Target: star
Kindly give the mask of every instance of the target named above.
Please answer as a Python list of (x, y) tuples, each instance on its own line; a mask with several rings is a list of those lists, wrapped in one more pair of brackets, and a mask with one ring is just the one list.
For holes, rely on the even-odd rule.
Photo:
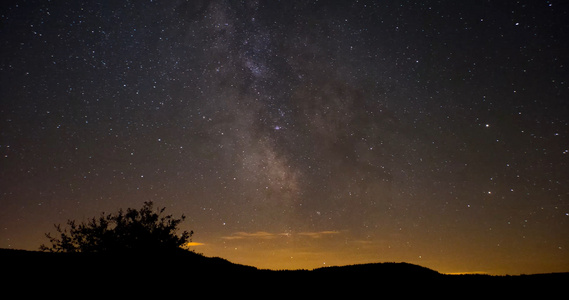
[[(497, 274), (565, 271), (569, 258), (558, 253), (568, 250), (565, 219), (569, 192), (567, 103), (567, 45), (569, 28), (567, 7), (530, 1), (521, 6), (503, 2), (452, 3), (395, 1), (211, 1), (134, 1), (102, 5), (96, 1), (53, 2), (7, 1), (1, 14), (0, 109), (0, 228), (4, 228), (0, 246), (35, 250), (53, 224), (133, 207), (148, 201), (188, 217), (183, 229), (194, 230), (200, 253), (258, 267), (278, 269), (303, 268), (382, 261), (418, 262), (441, 272), (469, 269)], [(519, 247), (529, 245), (557, 245), (554, 247)], [(489, 250), (499, 243), (500, 253)]]

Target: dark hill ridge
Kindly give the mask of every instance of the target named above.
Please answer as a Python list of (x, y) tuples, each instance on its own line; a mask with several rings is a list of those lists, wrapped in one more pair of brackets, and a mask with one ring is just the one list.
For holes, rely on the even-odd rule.
[(179, 271), (190, 270), (194, 272), (210, 273), (215, 272), (259, 272), (257, 268), (232, 263), (224, 259), (216, 257), (210, 258), (193, 252), (182, 250), (173, 252), (155, 253), (114, 253), (110, 254), (96, 253), (56, 253), (35, 251), (0, 249), (0, 263), (4, 270), (9, 269), (17, 273), (21, 270), (28, 270), (45, 271), (55, 275), (66, 276), (66, 274), (75, 274), (103, 272), (115, 273), (119, 272), (125, 276), (130, 275), (135, 276), (146, 273), (153, 274), (160, 272)]
[(387, 263), (376, 263), (362, 264), (343, 266), (335, 266), (318, 268), (313, 270), (313, 272), (322, 274), (346, 273), (351, 275), (361, 273), (374, 273), (380, 271), (392, 277), (412, 277), (435, 278), (443, 276), (439, 272), (417, 265), (406, 263), (395, 263), (389, 262)]
[(93, 285), (110, 284), (121, 285), (130, 282), (138, 283), (145, 282), (151, 285), (187, 285), (190, 281), (194, 287), (214, 283), (226, 288), (261, 287), (277, 289), (286, 288), (307, 291), (316, 289), (340, 291), (360, 291), (381, 288), (397, 288), (403, 291), (414, 291), (410, 287), (446, 288), (450, 287), (457, 289), (476, 286), (480, 289), (498, 287), (504, 290), (533, 287), (542, 290), (546, 288), (550, 291), (563, 288), (569, 283), (569, 273), (545, 274), (512, 276), (466, 275), (446, 275), (421, 266), (405, 263), (378, 263), (333, 267), (325, 267), (312, 270), (276, 271), (258, 269), (254, 267), (235, 264), (221, 258), (212, 258), (187, 251), (182, 251), (158, 254), (138, 253), (105, 254), (87, 253), (51, 253), (35, 251), (0, 249), (0, 258), (1, 274), (9, 274), (9, 281), (14, 283), (25, 282), (37, 282), (47, 286), (62, 283), (77, 287), (89, 287)]
[(379, 263), (324, 267), (311, 270), (281, 270), (277, 271), (257, 268), (233, 263), (218, 257), (208, 257), (189, 251), (182, 251), (162, 253), (115, 253), (111, 254), (93, 253), (56, 253), (36, 251), (0, 249), (0, 262), (4, 268), (10, 268), (14, 270), (25, 267), (36, 269), (53, 268), (50, 272), (80, 272), (90, 268), (97, 270), (125, 269), (123, 271), (134, 270), (167, 270), (172, 269), (200, 271), (205, 273), (214, 272), (229, 272), (269, 274), (289, 275), (312, 274), (316, 276), (339, 276), (344, 273), (353, 276), (360, 274), (369, 275), (373, 273), (380, 275), (386, 274), (392, 277), (413, 277), (432, 278), (444, 276), (441, 274), (428, 268), (406, 263)]

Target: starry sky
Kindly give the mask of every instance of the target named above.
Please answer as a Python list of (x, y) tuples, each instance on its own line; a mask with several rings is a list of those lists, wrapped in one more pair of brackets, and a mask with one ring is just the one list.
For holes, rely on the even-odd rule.
[(224, 1), (2, 1), (0, 13), (0, 247), (33, 250), (48, 242), (43, 234), (69, 219), (81, 220), (152, 201), (174, 216), (187, 216), (180, 229), (195, 231), (192, 250), (260, 268), (293, 269), (375, 262), (411, 262), (442, 272), (482, 272), (492, 274), (513, 274), (569, 271), (569, 3), (560, 0), (508, 1)]

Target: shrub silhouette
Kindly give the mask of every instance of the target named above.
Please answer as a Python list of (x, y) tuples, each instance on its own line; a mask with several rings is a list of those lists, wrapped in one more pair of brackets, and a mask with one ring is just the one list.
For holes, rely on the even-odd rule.
[(39, 250), (51, 252), (86, 252), (109, 253), (136, 252), (140, 253), (161, 251), (160, 252), (177, 250), (185, 246), (191, 239), (193, 232), (183, 231), (180, 235), (176, 235), (179, 223), (186, 219), (184, 215), (179, 219), (175, 219), (170, 215), (162, 216), (165, 207), (153, 212), (153, 202), (144, 202), (143, 207), (139, 210), (128, 208), (125, 213), (121, 208), (117, 214), (108, 214), (102, 213), (100, 217), (94, 217), (87, 222), (78, 223), (72, 220), (67, 221), (68, 229), (62, 229), (61, 225), (55, 225), (59, 237), (53, 237), (50, 233), (46, 233), (46, 237), (50, 240), (51, 246), (41, 245)]

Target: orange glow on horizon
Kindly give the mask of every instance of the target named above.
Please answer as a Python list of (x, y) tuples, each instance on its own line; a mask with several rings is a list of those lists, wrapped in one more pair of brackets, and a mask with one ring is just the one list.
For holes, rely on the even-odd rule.
[(463, 248), (459, 247), (451, 249), (427, 239), (419, 241), (411, 248), (405, 241), (387, 240), (357, 239), (347, 230), (324, 230), (311, 232), (305, 231), (297, 232), (275, 233), (267, 231), (245, 232), (237, 232), (214, 238), (210, 236), (200, 248), (200, 253), (209, 257), (221, 257), (233, 263), (251, 266), (261, 269), (280, 270), (311, 270), (323, 267), (352, 265), (374, 263), (403, 262), (425, 267), (440, 273), (456, 275), (462, 274), (511, 275), (558, 272), (566, 272), (569, 266), (560, 265), (558, 257), (544, 257), (541, 261), (523, 262), (527, 254), (521, 253), (516, 257), (504, 256), (485, 248)]

